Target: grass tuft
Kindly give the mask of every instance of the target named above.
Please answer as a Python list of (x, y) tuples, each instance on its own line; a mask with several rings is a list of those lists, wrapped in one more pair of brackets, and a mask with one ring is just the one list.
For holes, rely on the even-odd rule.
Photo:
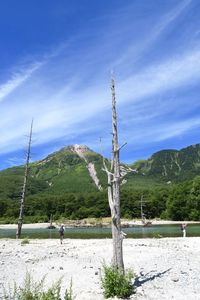
[[(27, 273), (24, 281), (22, 285), (22, 286), (17, 287), (16, 283), (15, 282), (13, 288), (9, 287), (7, 292), (4, 288), (4, 295), (3, 300), (62, 300), (61, 295), (61, 282), (62, 280), (60, 279), (51, 286), (48, 290), (44, 291), (44, 286), (45, 276), (43, 277), (41, 281), (37, 282), (34, 281), (30, 274), (31, 273)], [(69, 293), (66, 288), (65, 295), (63, 299), (64, 300), (73, 300), (75, 299), (72, 292), (72, 280), (70, 284)]]
[(24, 238), (21, 242), (21, 245), (25, 245), (30, 243), (30, 242), (28, 238)]

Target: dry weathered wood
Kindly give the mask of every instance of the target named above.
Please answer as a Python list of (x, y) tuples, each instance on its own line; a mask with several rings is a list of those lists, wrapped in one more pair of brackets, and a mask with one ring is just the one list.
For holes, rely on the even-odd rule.
[(119, 270), (124, 271), (123, 253), (123, 249), (122, 245), (125, 234), (121, 230), (120, 207), (120, 184), (121, 180), (120, 171), (120, 160), (119, 156), (120, 150), (125, 144), (119, 148), (118, 143), (117, 120), (116, 106), (115, 93), (115, 83), (113, 78), (111, 83), (112, 99), (112, 150), (113, 158), (112, 158), (110, 170), (109, 171), (107, 166), (103, 157), (103, 170), (107, 173), (108, 187), (108, 200), (110, 208), (111, 214), (112, 233), (113, 245), (113, 265), (119, 269)]
[(33, 120), (32, 119), (31, 125), (29, 137), (27, 151), (26, 156), (26, 160), (24, 174), (24, 179), (23, 183), (21, 199), (20, 204), (20, 209), (18, 223), (17, 225), (16, 238), (20, 238), (21, 234), (22, 227), (24, 214), (24, 209), (25, 197), (27, 185), (28, 173), (29, 169), (30, 153), (31, 146), (32, 136)]
[(115, 83), (113, 78), (111, 83), (112, 99), (112, 130), (113, 136), (112, 140), (113, 162), (113, 170), (114, 176), (113, 174), (112, 189), (112, 198), (113, 196), (112, 205), (112, 210), (113, 214), (112, 221), (112, 228), (113, 248), (113, 264), (119, 269), (124, 270), (123, 253), (123, 249), (122, 245), (124, 236), (121, 231), (120, 200), (120, 161), (119, 154), (120, 150), (118, 144), (117, 118), (116, 108), (115, 89)]

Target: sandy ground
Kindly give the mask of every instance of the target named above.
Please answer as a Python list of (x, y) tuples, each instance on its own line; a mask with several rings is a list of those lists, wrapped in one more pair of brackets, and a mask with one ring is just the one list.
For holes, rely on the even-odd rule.
[[(32, 224), (23, 224), (23, 227), (22, 228), (28, 229), (32, 229), (47, 228), (49, 225), (49, 223), (34, 223)], [(1, 224), (0, 227), (0, 229), (17, 229), (17, 225), (15, 224)], [(53, 223), (53, 225), (54, 225), (58, 226), (57, 225)]]
[[(175, 224), (179, 224), (183, 223), (183, 221), (179, 221), (163, 220), (158, 220), (154, 219), (156, 220), (151, 220), (153, 226), (154, 225), (162, 225)], [(23, 228), (29, 229), (47, 228), (49, 225), (49, 223), (34, 223), (32, 224), (23, 224)], [(124, 225), (130, 226), (139, 225), (143, 225), (141, 221), (142, 220), (122, 220), (121, 224)], [(16, 229), (18, 225), (14, 224), (1, 224), (0, 227), (0, 229)], [(200, 222), (190, 221), (184, 221), (184, 223), (191, 224), (189, 223), (195, 224), (193, 223), (200, 224)], [(59, 227), (60, 224), (52, 223), (55, 227)], [(67, 223), (65, 227), (69, 227)], [(81, 226), (81, 223), (78, 225)], [(83, 223), (82, 225), (84, 226)], [(108, 225), (107, 223), (106, 225)], [(70, 224), (70, 221), (69, 222)]]
[[(30, 240), (30, 243), (22, 246), (20, 240), (0, 239), (0, 300), (2, 297), (3, 287), (8, 287), (8, 282), (12, 286), (14, 280), (18, 285), (21, 284), (27, 272), (30, 272), (35, 280), (39, 280), (46, 274), (46, 287), (62, 277), (62, 291), (69, 286), (71, 278), (73, 282), (73, 291), (76, 296), (75, 300), (104, 300), (100, 282), (100, 271), (103, 261), (110, 263), (112, 255), (112, 239), (107, 239), (75, 240), (66, 238), (61, 246), (59, 240)], [(194, 238), (174, 238), (152, 239), (124, 239), (124, 259), (125, 267), (133, 269), (137, 277), (133, 283), (136, 288), (136, 293), (130, 299), (167, 300), (173, 299), (178, 300), (200, 300), (200, 277), (199, 273), (200, 267), (200, 238)]]

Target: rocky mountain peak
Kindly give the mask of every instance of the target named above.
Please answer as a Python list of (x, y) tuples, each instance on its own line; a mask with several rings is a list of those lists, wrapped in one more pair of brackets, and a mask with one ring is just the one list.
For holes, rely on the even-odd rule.
[(72, 145), (69, 147), (71, 151), (72, 151), (78, 154), (81, 158), (85, 159), (85, 153), (89, 152), (87, 151), (92, 151), (85, 145), (75, 144), (73, 145)]

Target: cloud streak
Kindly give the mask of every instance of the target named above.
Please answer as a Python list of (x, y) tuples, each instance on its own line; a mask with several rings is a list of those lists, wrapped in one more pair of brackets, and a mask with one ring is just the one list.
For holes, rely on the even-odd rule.
[(185, 85), (195, 84), (200, 77), (200, 49), (196, 49), (188, 52), (181, 56), (176, 57), (167, 61), (153, 65), (137, 74), (133, 76), (131, 76), (127, 79), (119, 84), (119, 90), (121, 95), (126, 99), (132, 101), (135, 99), (140, 99), (146, 97), (151, 96), (156, 93), (163, 93), (171, 89), (175, 89)]
[(5, 83), (1, 85), (0, 86), (0, 102), (17, 88), (19, 87), (29, 79), (33, 73), (41, 67), (42, 63), (36, 62), (38, 63), (33, 63), (29, 68), (24, 70), (20, 70), (19, 72), (13, 74), (9, 80)]
[[(1, 154), (13, 150), (23, 146), (17, 142), (27, 131), (30, 121), (34, 116), (34, 133), (36, 137), (35, 145), (44, 144), (59, 138), (85, 133), (84, 127), (88, 127), (88, 135), (92, 129), (87, 124), (91, 123), (95, 127), (95, 118), (101, 119), (105, 113), (111, 107), (109, 90), (107, 86), (101, 84), (100, 86), (87, 87), (77, 92), (76, 85), (68, 88), (64, 86), (52, 95), (47, 90), (47, 96), (42, 96), (42, 85), (38, 85), (42, 100), (38, 102), (38, 91), (30, 90), (24, 93), (23, 98), (20, 98), (20, 103), (16, 104), (20, 112), (20, 116), (16, 116), (16, 106), (10, 107), (9, 118), (5, 120), (3, 115), (0, 122), (2, 128), (6, 129), (2, 130), (1, 139)], [(158, 94), (162, 96), (167, 90), (176, 89), (189, 84), (194, 84), (196, 80), (200, 78), (200, 52), (196, 50), (177, 58), (154, 65), (146, 69), (122, 82), (117, 82), (117, 101), (123, 116), (124, 108), (128, 105), (133, 105), (132, 109), (134, 112), (134, 106), (141, 102), (141, 111), (136, 114), (136, 119), (132, 116), (129, 120), (129, 126), (136, 126), (136, 120), (139, 125), (142, 120), (149, 121), (167, 113), (174, 109), (174, 105), (168, 107), (166, 103), (167, 112), (163, 105), (155, 110), (155, 101), (150, 100), (148, 105), (148, 98)], [(163, 127), (159, 126), (163, 131), (163, 139), (168, 138)], [(24, 106), (25, 99), (29, 99), (29, 102)], [(16, 121), (10, 124), (10, 118)], [(107, 127), (111, 123), (107, 118)], [(155, 135), (156, 139), (152, 137), (155, 142), (158, 135)], [(34, 74), (31, 73), (34, 81)], [(26, 76), (30, 77), (30, 73)], [(141, 114), (141, 118), (137, 114)], [(98, 122), (98, 126), (102, 126)], [(18, 123), (17, 129), (16, 122)]]
[(132, 57), (132, 62), (137, 60), (139, 58), (137, 57), (142, 57), (145, 52), (148, 51), (149, 47), (152, 46), (167, 28), (180, 16), (189, 6), (191, 2), (191, 0), (186, 0), (182, 2), (178, 5), (178, 6), (170, 10), (171, 11), (167, 13), (163, 16), (159, 18), (162, 20), (157, 21), (157, 22), (150, 31), (145, 33), (146, 36), (144, 40), (143, 38), (139, 43), (135, 43), (135, 41), (128, 46), (127, 48), (128, 48), (123, 55), (114, 62), (113, 65), (117, 68), (121, 65), (126, 64), (130, 61), (130, 57)]

